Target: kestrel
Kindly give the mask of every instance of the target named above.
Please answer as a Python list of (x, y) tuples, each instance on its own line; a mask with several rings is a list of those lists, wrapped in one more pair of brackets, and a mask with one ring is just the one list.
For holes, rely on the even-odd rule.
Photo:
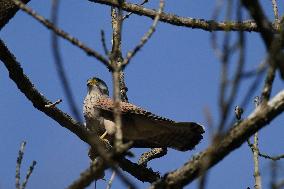
[[(164, 148), (168, 147), (182, 151), (192, 150), (200, 141), (203, 137), (204, 130), (202, 126), (193, 122), (178, 122), (162, 117), (158, 116), (135, 105), (125, 102), (121, 102), (120, 106), (122, 122), (122, 127), (123, 139), (126, 141), (133, 141), (135, 147), (158, 148)], [(114, 121), (113, 110), (113, 101), (109, 96), (108, 88), (105, 82), (98, 78), (92, 77), (87, 82), (88, 92), (85, 98), (83, 108), (84, 115), (86, 122), (86, 127), (90, 130), (96, 132), (99, 136), (103, 137), (111, 142), (113, 141), (116, 129)]]

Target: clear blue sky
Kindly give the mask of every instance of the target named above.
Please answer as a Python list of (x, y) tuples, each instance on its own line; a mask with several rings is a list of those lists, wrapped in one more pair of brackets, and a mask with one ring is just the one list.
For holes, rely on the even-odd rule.
[[(125, 71), (127, 85), (129, 89), (128, 95), (131, 102), (157, 114), (181, 121), (196, 121), (206, 125), (203, 109), (209, 106), (215, 123), (219, 120), (218, 104), (220, 64), (213, 51), (210, 42), (211, 33), (203, 30), (173, 26), (168, 24), (160, 23), (155, 34), (151, 39), (132, 61)], [(22, 167), (22, 177), (32, 161), (36, 159), (38, 163), (27, 188), (65, 188), (90, 164), (87, 156), (88, 146), (67, 130), (61, 127), (54, 121), (34, 108), (8, 77), (8, 73), (4, 66), (0, 63), (0, 118), (1, 122), (0, 133), (0, 188), (14, 188), (16, 158), (21, 140), (28, 141)], [(26, 73), (34, 83), (37, 88), (49, 99), (54, 101), (62, 97), (63, 101), (58, 107), (64, 111), (70, 113), (54, 65), (50, 41), (50, 31), (23, 12), (19, 12), (1, 32), (0, 36), (15, 55)], [(86, 1), (71, 0), (60, 3), (60, 27), (103, 54), (99, 30), (104, 29), (109, 49), (111, 45), (110, 7), (92, 3)], [(93, 58), (87, 56), (79, 49), (62, 40), (60, 44), (65, 68), (80, 111), (86, 91), (86, 80), (92, 76), (97, 76), (106, 81), (111, 89), (111, 75), (103, 65)], [(238, 149), (209, 171), (208, 188), (228, 188), (235, 189), (253, 187), (253, 164), (251, 152), (246, 144)], [(181, 0), (177, 1), (169, 0), (166, 4), (165, 10), (182, 16), (197, 18), (210, 19), (216, 2), (210, 0), (198, 1)], [(284, 153), (283, 124), (283, 114), (260, 132), (260, 149), (266, 153), (274, 155)], [(207, 132), (203, 141), (192, 151), (183, 153), (172, 150), (164, 157), (149, 164), (154, 170), (163, 173), (179, 167), (185, 163), (192, 156), (208, 146), (209, 136)], [(123, 25), (123, 41), (122, 46), (124, 54), (135, 46), (152, 23), (151, 19), (133, 15)], [(246, 69), (250, 70), (256, 67), (265, 56), (264, 47), (258, 33), (247, 33)], [(28, 5), (45, 17), (50, 18), (50, 1), (42, 0), (33, 0)], [(269, 160), (260, 159), (260, 165), (264, 188), (268, 188), (269, 180)], [(277, 76), (273, 91), (273, 95), (283, 88), (283, 83)], [(235, 104), (239, 103), (248, 86), (244, 81)], [(262, 1), (266, 8), (266, 12), (272, 19), (272, 9), (269, 1)], [(136, 159), (147, 149), (135, 149)], [(135, 182), (139, 188), (146, 188), (148, 183)], [(152, 1), (146, 6), (153, 7), (158, 7), (158, 1)], [(252, 103), (244, 112), (246, 117), (253, 108)], [(107, 182), (99, 181), (98, 188), (105, 188)], [(121, 184), (116, 177), (114, 188), (121, 188)], [(195, 182), (185, 188), (196, 188)], [(279, 13), (283, 13), (283, 6), (279, 6)], [(110, 177), (109, 171), (105, 179)], [(256, 93), (260, 92), (259, 88)]]

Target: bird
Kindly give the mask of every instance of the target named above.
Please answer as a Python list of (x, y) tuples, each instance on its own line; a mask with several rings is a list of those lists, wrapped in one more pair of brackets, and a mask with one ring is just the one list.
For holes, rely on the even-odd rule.
[[(120, 106), (122, 125), (121, 127), (123, 136), (123, 142), (133, 141), (133, 147), (142, 148), (170, 148), (181, 151), (185, 151), (192, 150), (200, 142), (203, 137), (204, 129), (202, 125), (194, 122), (177, 122), (170, 119), (158, 116), (140, 107), (128, 102), (120, 102)], [(114, 102), (109, 96), (109, 91), (105, 82), (97, 77), (93, 77), (87, 80), (87, 94), (84, 100), (83, 108), (83, 112), (86, 123), (86, 128), (91, 131), (95, 132), (100, 137), (113, 143), (116, 130), (113, 113), (114, 107)]]

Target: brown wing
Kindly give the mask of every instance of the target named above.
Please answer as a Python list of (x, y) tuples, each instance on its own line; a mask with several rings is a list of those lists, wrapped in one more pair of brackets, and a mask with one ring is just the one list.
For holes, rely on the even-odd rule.
[[(120, 105), (120, 109), (123, 115), (124, 114), (134, 114), (139, 115), (146, 116), (150, 119), (156, 120), (159, 121), (163, 121), (171, 123), (174, 123), (174, 121), (160, 116), (156, 115), (137, 106), (130, 103), (125, 102), (121, 102)], [(113, 100), (109, 98), (103, 97), (105, 98), (99, 98), (96, 102), (96, 108), (100, 108), (100, 109), (108, 111), (113, 112)]]
[[(134, 147), (150, 147), (154, 148), (169, 147), (182, 151), (192, 150), (199, 142), (203, 137), (204, 130), (202, 126), (196, 123), (192, 122), (174, 122), (174, 121), (154, 114), (130, 103), (120, 102), (120, 108), (122, 113), (123, 127), (124, 139), (130, 140), (134, 142)], [(101, 109), (105, 116), (113, 120), (113, 103), (112, 99), (108, 98), (101, 98), (97, 100), (96, 107), (97, 108)], [(136, 127), (132, 126), (136, 124)]]

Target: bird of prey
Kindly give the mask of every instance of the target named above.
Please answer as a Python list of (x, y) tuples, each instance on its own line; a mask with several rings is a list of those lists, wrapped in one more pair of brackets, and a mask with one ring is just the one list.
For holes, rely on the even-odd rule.
[[(133, 141), (133, 147), (156, 148), (164, 148), (168, 147), (182, 151), (192, 150), (200, 141), (203, 137), (204, 130), (202, 126), (193, 122), (176, 122), (166, 118), (158, 116), (135, 105), (125, 102), (120, 102), (120, 106), (122, 123), (122, 132), (124, 141)], [(83, 110), (87, 128), (92, 131), (96, 132), (98, 135), (111, 142), (113, 141), (116, 129), (114, 121), (113, 110), (113, 101), (109, 96), (108, 88), (105, 82), (98, 78), (94, 77), (87, 80), (87, 85), (88, 91), (84, 101)]]

